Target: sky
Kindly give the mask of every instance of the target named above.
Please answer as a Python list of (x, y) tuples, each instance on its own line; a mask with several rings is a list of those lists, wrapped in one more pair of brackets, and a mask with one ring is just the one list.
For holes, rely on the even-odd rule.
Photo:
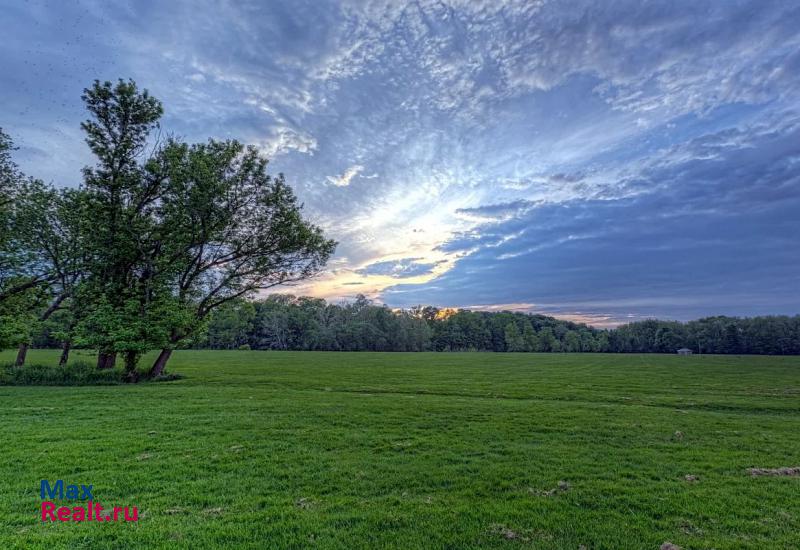
[(798, 314), (800, 309), (800, 5), (795, 1), (479, 1), (224, 1), (52, 2), (0, 0), (0, 124), (20, 146), (15, 158), (25, 172), (58, 185), (79, 186), (82, 166), (93, 163), (78, 125), (86, 117), (79, 95), (95, 79), (131, 78), (165, 103), (162, 129), (190, 141), (233, 138), (255, 145), (271, 159), (270, 170), (285, 173), (311, 219), (340, 244), (325, 273), (289, 291), (341, 301), (361, 293), (395, 308), (418, 304), (542, 313), (604, 326), (650, 317), (686, 320), (711, 315)]

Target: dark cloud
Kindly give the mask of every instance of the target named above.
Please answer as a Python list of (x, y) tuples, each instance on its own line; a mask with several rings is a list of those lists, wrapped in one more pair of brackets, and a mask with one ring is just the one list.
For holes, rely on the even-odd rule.
[(385, 300), (406, 303), (427, 302), (461, 305), (524, 302), (561, 309), (610, 314), (622, 319), (627, 312), (684, 319), (719, 313), (742, 315), (800, 312), (800, 255), (798, 251), (800, 228), (800, 116), (789, 111), (778, 126), (763, 125), (705, 135), (666, 152), (641, 170), (641, 181), (653, 182), (652, 190), (613, 200), (578, 200), (557, 204), (542, 204), (500, 224), (495, 223), (461, 235), (444, 245), (447, 250), (473, 251), (457, 263), (456, 267), (426, 287), (398, 286), (386, 292)]

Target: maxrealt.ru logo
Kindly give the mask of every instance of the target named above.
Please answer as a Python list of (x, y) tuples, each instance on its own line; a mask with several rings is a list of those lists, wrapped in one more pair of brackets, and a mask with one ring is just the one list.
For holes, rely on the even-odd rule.
[[(103, 522), (112, 521), (138, 521), (138, 511), (137, 507), (132, 507), (132, 513), (129, 513), (129, 507), (113, 507), (113, 510), (104, 511), (104, 507), (93, 500), (93, 485), (65, 485), (64, 480), (56, 480), (52, 486), (48, 480), (41, 480), (40, 489), (40, 495), (42, 500), (41, 509), (41, 521), (48, 521), (74, 522), (93, 521)], [(87, 501), (85, 506), (64, 506), (58, 507), (52, 500), (57, 499), (61, 500), (66, 499), (74, 501), (79, 500)]]

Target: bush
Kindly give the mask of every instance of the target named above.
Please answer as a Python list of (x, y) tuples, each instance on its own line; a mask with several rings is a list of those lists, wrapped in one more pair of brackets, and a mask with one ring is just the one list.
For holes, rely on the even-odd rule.
[(248, 344), (243, 344), (238, 347), (238, 350), (245, 351), (249, 351), (251, 350), (251, 346)]
[[(126, 374), (122, 368), (118, 368), (98, 370), (94, 365), (86, 362), (69, 363), (66, 367), (40, 365), (34, 364), (17, 367), (10, 364), (0, 368), (0, 385), (15, 386), (73, 386), (96, 385), (111, 385), (122, 384), (126, 382)], [(167, 374), (153, 379), (153, 381), (166, 381), (178, 379), (182, 376), (175, 374)]]

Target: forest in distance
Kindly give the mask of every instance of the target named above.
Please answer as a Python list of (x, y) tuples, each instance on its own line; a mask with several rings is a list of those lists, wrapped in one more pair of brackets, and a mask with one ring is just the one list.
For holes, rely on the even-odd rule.
[[(673, 353), (684, 346), (695, 353), (787, 355), (800, 354), (800, 316), (769, 316), (746, 318), (717, 316), (686, 322), (649, 319), (625, 324), (613, 329), (602, 329), (543, 315), (504, 311), (494, 312), (419, 306), (409, 309), (391, 309), (359, 295), (354, 301), (335, 304), (318, 298), (274, 294), (256, 301), (235, 300), (214, 311), (205, 328), (188, 346), (197, 349), (221, 349), (414, 352), (423, 351), (558, 352)], [(33, 347), (58, 347), (58, 315), (33, 340)]]

